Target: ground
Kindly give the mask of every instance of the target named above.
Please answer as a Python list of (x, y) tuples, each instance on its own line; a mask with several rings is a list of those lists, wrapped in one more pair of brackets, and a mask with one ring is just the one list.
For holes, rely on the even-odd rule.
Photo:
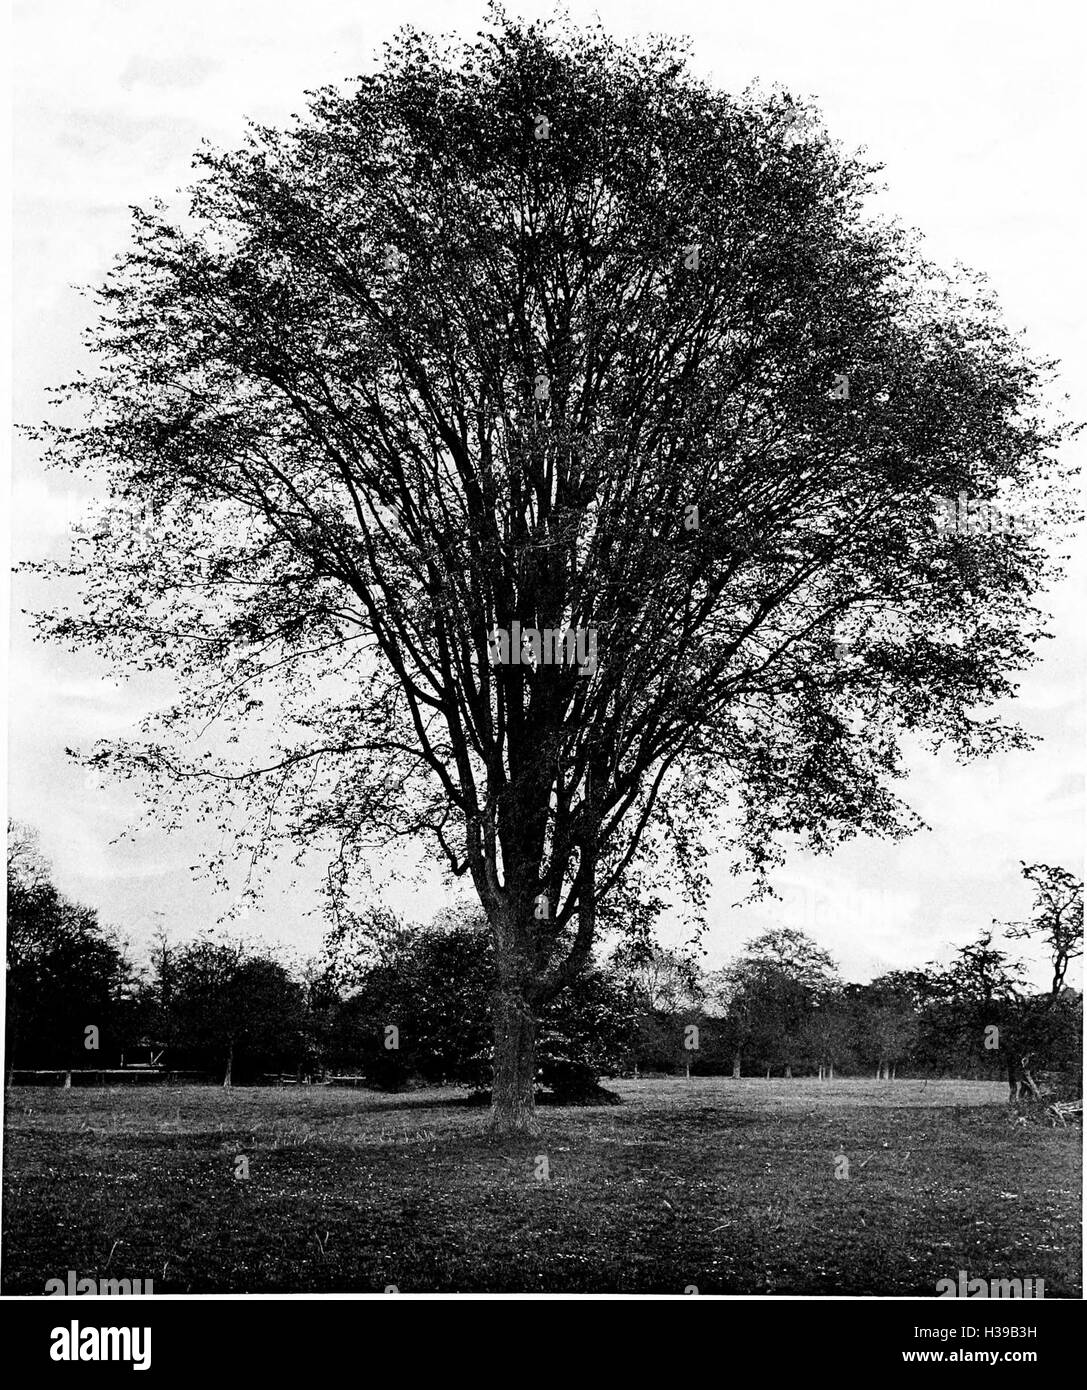
[(1045, 1279), (1045, 1297), (1080, 1295), (1080, 1130), (1017, 1125), (995, 1082), (667, 1079), (610, 1082), (625, 1104), (607, 1109), (543, 1109), (544, 1138), (494, 1144), (481, 1134), (487, 1114), (462, 1105), (458, 1091), (433, 1090), (393, 1096), (328, 1088), (10, 1088), (6, 1096), (2, 1292), (41, 1293), (50, 1277), (151, 1278), (156, 1292), (477, 1291), (865, 1294), (932, 1296), (944, 1277)]

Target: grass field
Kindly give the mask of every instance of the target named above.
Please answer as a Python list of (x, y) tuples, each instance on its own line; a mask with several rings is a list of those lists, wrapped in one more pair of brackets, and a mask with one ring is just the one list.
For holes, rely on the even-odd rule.
[(1001, 1083), (661, 1079), (610, 1082), (625, 1104), (603, 1109), (544, 1109), (544, 1138), (493, 1145), (480, 1134), (487, 1114), (458, 1104), (458, 1092), (434, 1090), (394, 1096), (320, 1088), (9, 1089), (6, 1096), (2, 1287), (5, 1293), (43, 1293), (46, 1279), (67, 1276), (153, 1279), (155, 1292), (426, 1291), (670, 1292), (930, 1295), (943, 1277), (1044, 1278), (1046, 1297), (1080, 1295), (1080, 1130), (1014, 1125)]

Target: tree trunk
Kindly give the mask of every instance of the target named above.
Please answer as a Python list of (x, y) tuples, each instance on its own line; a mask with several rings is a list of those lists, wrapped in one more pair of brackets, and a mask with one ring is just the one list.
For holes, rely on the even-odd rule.
[(741, 1079), (741, 1055), (737, 1053), (734, 1057), (732, 1068), (732, 1075), (733, 1079)]
[(492, 1004), (494, 1031), (494, 1074), (490, 1131), (496, 1135), (518, 1134), (537, 1136), (541, 1130), (536, 1116), (535, 1093), (535, 1057), (537, 1020), (516, 984), (506, 983), (496, 990)]
[(784, 1079), (791, 1079), (792, 1075), (791, 1066), (787, 1064), (784, 1071)]
[(767, 1066), (766, 1075), (766, 1079), (768, 1082), (771, 1078), (771, 1068)]
[(232, 1075), (234, 1056), (234, 1040), (230, 1039), (224, 1078), (222, 1084), (223, 1088), (228, 1088), (232, 1087)]
[(828, 1071), (828, 1079), (832, 1081), (834, 1080), (834, 1068), (833, 1063), (830, 1063)]
[(821, 1063), (818, 1068), (818, 1079), (822, 1082), (825, 1078), (825, 1068)]

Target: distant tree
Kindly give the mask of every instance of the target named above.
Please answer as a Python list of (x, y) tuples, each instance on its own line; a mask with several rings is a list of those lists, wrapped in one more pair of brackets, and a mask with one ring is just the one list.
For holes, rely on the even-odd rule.
[(853, 1035), (851, 1010), (841, 991), (832, 988), (822, 990), (811, 997), (809, 1007), (801, 1023), (799, 1039), (802, 1053), (806, 1053), (818, 1073), (820, 1080), (833, 1080), (836, 1069), (840, 1069), (852, 1056)]
[(301, 972), (301, 1021), (302, 1041), (300, 1069), (303, 1075), (324, 1076), (336, 1060), (338, 1026), (343, 996), (333, 977), (326, 958), (318, 956), (305, 962)]
[(662, 947), (652, 942), (625, 942), (616, 947), (611, 957), (611, 964), (629, 985), (633, 994), (644, 1009), (669, 1015), (698, 1005), (703, 996), (697, 962), (683, 952)]
[(9, 821), (7, 880), (7, 988), (6, 1055), (8, 1067), (62, 1065), (69, 1068), (114, 1065), (124, 1044), (134, 983), (133, 971), (116, 936), (101, 927), (94, 909), (72, 902), (56, 890), (33, 828)]
[(217, 940), (209, 934), (169, 951), (164, 976), (160, 960), (157, 983), (162, 1005), (156, 1020), (157, 1030), (178, 1058), (195, 1057), (204, 1065), (219, 1067), (225, 1088), (232, 1086), (241, 1064), (250, 1073), (297, 1064), (302, 1047), (303, 993), (282, 965), (242, 942)]
[(838, 974), (837, 967), (831, 956), (802, 931), (794, 928), (781, 927), (767, 930), (748, 942), (744, 952), (744, 960), (772, 967), (797, 984), (811, 991), (826, 990), (836, 982)]
[(1036, 1059), (1067, 1072), (1071, 1079), (1071, 1090), (1082, 1091), (1082, 988), (1078, 991), (1065, 984), (1070, 963), (1083, 955), (1083, 882), (1064, 868), (1041, 864), (1028, 865), (1021, 861), (1022, 875), (1034, 887), (1034, 915), (1028, 920), (1006, 925), (1008, 938), (1041, 944), (1048, 951), (1051, 975), (1048, 993), (1019, 1001), (1014, 1052), (1009, 1053), (1009, 1082), (1011, 1098), (1016, 1096), (1023, 1081), (1035, 1092), (1030, 1068)]
[(539, 1077), (542, 1084), (560, 1100), (615, 1100), (614, 1096), (598, 1088), (599, 1075), (615, 1075), (628, 1067), (637, 1044), (640, 1006), (627, 981), (613, 966), (592, 963), (569, 989), (557, 996), (544, 1012), (541, 1022), (539, 1053)]
[(889, 972), (865, 985), (848, 985), (844, 998), (850, 1014), (854, 1049), (858, 1057), (875, 1068), (876, 1078), (891, 1079), (897, 1068), (912, 1057), (916, 1049), (921, 1027), (921, 999), (928, 996), (928, 988), (922, 985), (916, 972)]
[(749, 1053), (755, 1030), (757, 987), (757, 973), (739, 960), (706, 975), (705, 985), (708, 1010), (722, 1020), (720, 1025), (721, 1036), (732, 1057), (732, 1076), (740, 1079), (745, 1054)]
[(341, 993), (349, 995), (359, 988), (368, 971), (376, 965), (395, 959), (399, 951), (410, 944), (415, 935), (415, 929), (395, 912), (381, 904), (372, 903), (357, 911), (343, 906), (336, 914), (332, 924), (324, 939), (321, 955), (317, 967), (332, 987)]
[(1032, 1072), (1037, 1040), (1033, 1006), (1025, 984), (1022, 965), (996, 943), (992, 929), (986, 929), (973, 941), (958, 949), (948, 967), (934, 972), (935, 999), (931, 1014), (950, 1047), (976, 1062), (998, 1063), (1007, 1072), (1011, 1099), (1016, 1099), (1024, 1083), (1035, 1097), (1040, 1093)]
[[(634, 1012), (633, 1060), (637, 1068), (671, 1072), (682, 1068), (689, 1073), (693, 1062), (700, 1060), (691, 1053), (700, 1050), (706, 1021), (703, 1012), (704, 989), (696, 959), (684, 951), (665, 948), (650, 941), (628, 940), (617, 946), (611, 958), (611, 964), (628, 989)], [(696, 1050), (689, 1045), (696, 1040), (700, 1044)], [(689, 1032), (691, 1027), (701, 1030), (693, 1035)]]
[(710, 977), (710, 999), (725, 1019), (724, 1028), (733, 1049), (733, 1075), (738, 1077), (745, 1053), (768, 1067), (782, 1066), (790, 1074), (794, 1062), (799, 1060), (809, 1039), (810, 1017), (815, 999), (832, 994), (838, 984), (837, 968), (832, 958), (804, 933), (794, 928), (772, 928), (749, 941), (741, 957)]
[(1028, 865), (1022, 861), (1022, 875), (1035, 889), (1034, 916), (1028, 920), (1006, 925), (1008, 938), (1041, 942), (1048, 949), (1052, 970), (1050, 994), (1055, 999), (1064, 987), (1068, 968), (1072, 960), (1079, 958), (1083, 950), (1083, 882), (1065, 869), (1041, 864)]
[(455, 924), (401, 929), (386, 943), (378, 960), (361, 971), (359, 987), (348, 1005), (348, 1016), (356, 1020), (361, 1071), (377, 1083), (395, 1090), (413, 1074), (432, 1083), (453, 1082), (484, 1086), (490, 1082), (489, 1030), (487, 1026), (487, 1001), (494, 986), (494, 958), (486, 930), (477, 922), (463, 920)]

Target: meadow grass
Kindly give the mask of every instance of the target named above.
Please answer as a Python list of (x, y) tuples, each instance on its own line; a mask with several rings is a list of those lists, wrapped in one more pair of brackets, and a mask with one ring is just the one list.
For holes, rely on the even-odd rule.
[(67, 1276), (153, 1279), (156, 1293), (455, 1291), (649, 1293), (877, 1294), (935, 1296), (937, 1281), (966, 1269), (970, 1277), (1044, 1279), (1046, 1297), (1080, 1295), (1080, 1130), (1016, 1125), (1003, 1084), (987, 1082), (664, 1078), (608, 1082), (625, 1102), (613, 1108), (542, 1108), (543, 1138), (496, 1143), (482, 1135), (487, 1113), (463, 1105), (464, 1092), (439, 1089), (393, 1095), (328, 1088), (11, 1088), (6, 1092), (2, 1287), (5, 1294), (43, 1293), (46, 1279)]

